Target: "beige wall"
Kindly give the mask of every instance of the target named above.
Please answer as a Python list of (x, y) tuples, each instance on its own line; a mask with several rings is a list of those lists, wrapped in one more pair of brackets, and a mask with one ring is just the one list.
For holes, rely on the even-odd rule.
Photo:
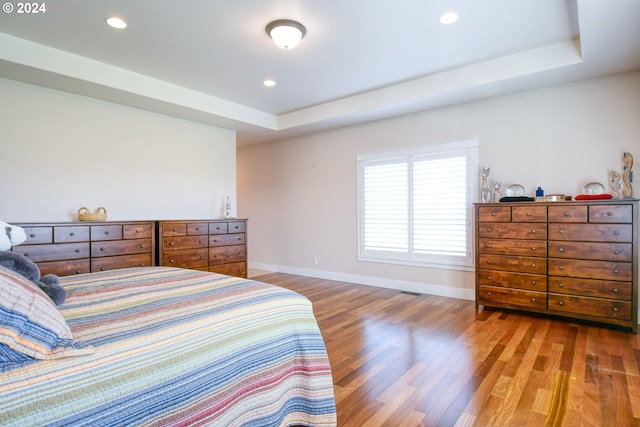
[(104, 205), (112, 220), (199, 218), (218, 218), (224, 215), (223, 200), (230, 195), (235, 213), (236, 163), (235, 132), (228, 130), (190, 122), (97, 100), (7, 80), (0, 78), (0, 158), (0, 219), (7, 221), (58, 221), (75, 220), (78, 207), (85, 206), (91, 209)]
[[(480, 140), (480, 164), (492, 167), (491, 179), (503, 181), (503, 189), (513, 183), (521, 183), (531, 194), (539, 184), (548, 193), (579, 194), (584, 184), (594, 180), (607, 184), (609, 169), (621, 170), (622, 152), (631, 151), (640, 163), (640, 73), (636, 72), (549, 88), (348, 128), (268, 144), (241, 147), (237, 153), (239, 216), (250, 218), (249, 255), (250, 267), (315, 276), (472, 299), (474, 283), (473, 273), (467, 272), (361, 262), (356, 261), (356, 155), (470, 139)], [(640, 195), (640, 185), (636, 185), (636, 197)], [(314, 265), (314, 256), (320, 263)]]

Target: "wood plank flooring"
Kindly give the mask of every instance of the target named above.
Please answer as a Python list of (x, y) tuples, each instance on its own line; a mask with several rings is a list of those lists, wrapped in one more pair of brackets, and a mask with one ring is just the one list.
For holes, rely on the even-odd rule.
[(311, 300), (326, 344), (333, 371), (339, 427), (379, 426), (400, 427), (432, 426), (640, 426), (640, 337), (627, 331), (516, 312), (486, 310), (478, 314), (473, 307), (475, 302), (427, 295), (418, 295), (354, 284), (276, 273), (254, 278), (299, 292)]

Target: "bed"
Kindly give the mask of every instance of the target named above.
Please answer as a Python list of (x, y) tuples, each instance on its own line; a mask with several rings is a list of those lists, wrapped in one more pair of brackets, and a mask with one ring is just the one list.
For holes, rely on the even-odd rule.
[[(27, 332), (0, 344), (4, 351), (0, 371), (0, 426), (80, 425), (101, 426), (161, 425), (166, 426), (336, 426), (336, 416), (332, 377), (326, 349), (309, 301), (295, 292), (261, 282), (200, 271), (165, 267), (142, 267), (63, 277), (60, 281), (68, 291), (65, 304), (55, 307), (62, 321), (36, 292), (30, 295), (29, 314), (17, 314), (30, 282), (0, 266), (0, 297), (4, 302), (5, 326), (0, 321), (0, 334), (11, 335), (7, 312), (29, 325), (55, 330), (39, 342)], [(10, 287), (21, 289), (14, 295), (6, 295)]]

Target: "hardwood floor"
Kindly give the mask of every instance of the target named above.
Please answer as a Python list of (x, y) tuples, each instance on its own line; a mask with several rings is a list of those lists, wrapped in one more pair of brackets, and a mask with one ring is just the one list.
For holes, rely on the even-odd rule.
[(426, 295), (418, 295), (354, 284), (276, 273), (259, 276), (254, 279), (295, 290), (310, 299), (327, 346), (333, 372), (339, 427), (379, 426), (400, 427), (429, 426), (640, 426), (640, 337), (626, 331), (523, 313), (487, 310), (476, 314), (474, 302)]

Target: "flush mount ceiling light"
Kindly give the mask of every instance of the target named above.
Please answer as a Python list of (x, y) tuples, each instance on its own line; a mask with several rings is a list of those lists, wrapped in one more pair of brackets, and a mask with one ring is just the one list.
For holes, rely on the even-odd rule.
[(439, 21), (441, 24), (446, 25), (454, 23), (458, 20), (459, 16), (457, 13), (453, 12), (448, 12), (439, 17)]
[(266, 31), (276, 45), (285, 50), (291, 49), (297, 46), (306, 33), (305, 27), (301, 24), (299, 22), (287, 19), (281, 19), (269, 23), (266, 27)]
[(123, 29), (127, 27), (127, 23), (123, 20), (121, 18), (115, 17), (110, 17), (104, 20), (110, 26), (117, 29)]

